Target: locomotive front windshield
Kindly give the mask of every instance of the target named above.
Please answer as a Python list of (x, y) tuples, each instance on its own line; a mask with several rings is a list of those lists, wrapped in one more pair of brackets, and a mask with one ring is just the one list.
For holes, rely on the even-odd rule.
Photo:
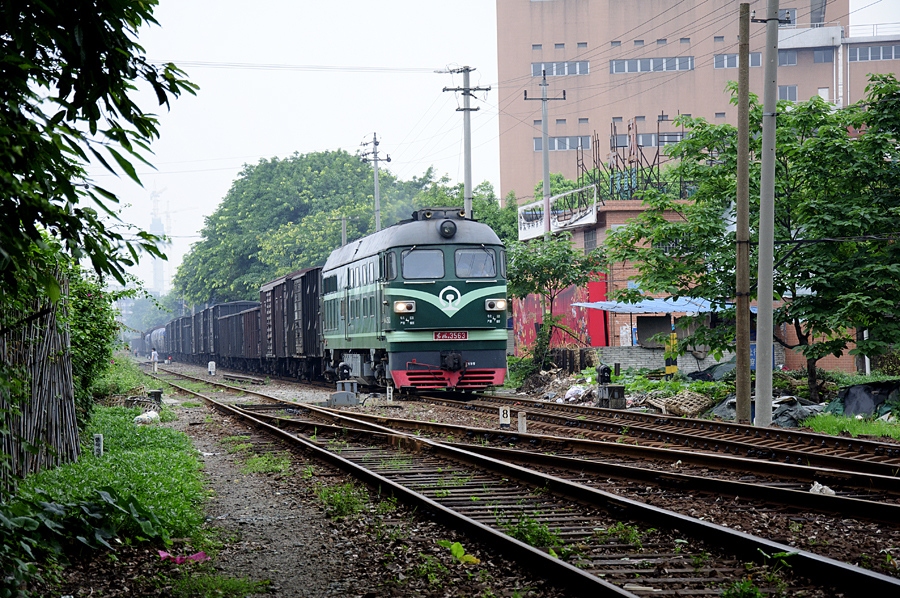
[(402, 252), (402, 271), (404, 279), (439, 279), (444, 277), (444, 256), (441, 250), (412, 249)]
[(493, 251), (482, 248), (473, 248), (469, 249), (457, 249), (455, 253), (455, 264), (456, 276), (463, 279), (472, 278), (491, 278), (496, 277), (496, 263)]

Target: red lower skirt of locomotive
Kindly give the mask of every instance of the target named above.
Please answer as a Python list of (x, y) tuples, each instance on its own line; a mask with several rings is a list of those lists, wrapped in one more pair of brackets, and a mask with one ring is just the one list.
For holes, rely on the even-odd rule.
[(420, 369), (392, 370), (391, 374), (395, 387), (410, 387), (418, 389), (440, 389), (477, 390), (493, 386), (498, 386), (504, 383), (506, 372), (506, 368), (487, 368), (452, 371), (435, 368), (424, 368)]

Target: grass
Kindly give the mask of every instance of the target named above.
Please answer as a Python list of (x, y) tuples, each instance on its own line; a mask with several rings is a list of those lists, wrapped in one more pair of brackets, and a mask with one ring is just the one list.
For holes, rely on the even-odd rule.
[(839, 416), (832, 414), (819, 414), (811, 418), (804, 420), (802, 425), (811, 429), (816, 432), (837, 436), (845, 432), (855, 438), (859, 436), (888, 437), (900, 441), (900, 425), (877, 420), (858, 420), (853, 417)]
[[(18, 496), (27, 499), (69, 503), (97, 499), (97, 489), (110, 487), (123, 497), (131, 497), (155, 515), (172, 537), (189, 537), (197, 532), (203, 521), (201, 506), (205, 496), (199, 462), (189, 439), (185, 434), (160, 426), (136, 426), (132, 420), (141, 413), (139, 409), (97, 407), (82, 438), (85, 442), (83, 453), (77, 462), (29, 476), (19, 485)], [(92, 441), (93, 434), (103, 434), (105, 454), (95, 458), (88, 441)], [(45, 492), (46, 496), (39, 495), (38, 490)]]
[(92, 382), (90, 390), (94, 397), (108, 397), (112, 395), (121, 395), (136, 394), (129, 392), (141, 387), (158, 388), (159, 383), (145, 374), (136, 363), (129, 359), (116, 356), (111, 365)]
[(246, 474), (252, 473), (281, 474), (289, 473), (291, 462), (290, 456), (282, 454), (274, 454), (269, 453), (260, 455), (254, 455), (247, 458), (241, 471)]
[(349, 483), (332, 486), (320, 486), (315, 492), (325, 506), (328, 516), (338, 519), (352, 516), (362, 511), (367, 504), (369, 499), (368, 492), (365, 488)]
[(512, 537), (535, 547), (556, 547), (561, 545), (561, 538), (559, 534), (551, 530), (548, 525), (542, 523), (528, 516), (523, 515), (514, 523), (510, 521), (500, 524), (506, 533)]
[(247, 595), (267, 593), (269, 581), (254, 581), (244, 578), (231, 578), (218, 575), (200, 575), (180, 579), (172, 584), (172, 597), (179, 598), (213, 597), (220, 598), (242, 598)]

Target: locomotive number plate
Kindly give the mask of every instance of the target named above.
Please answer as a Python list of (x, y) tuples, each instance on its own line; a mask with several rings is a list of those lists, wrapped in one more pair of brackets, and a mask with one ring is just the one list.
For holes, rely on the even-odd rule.
[(468, 336), (468, 331), (434, 331), (433, 334), (433, 340), (467, 340)]

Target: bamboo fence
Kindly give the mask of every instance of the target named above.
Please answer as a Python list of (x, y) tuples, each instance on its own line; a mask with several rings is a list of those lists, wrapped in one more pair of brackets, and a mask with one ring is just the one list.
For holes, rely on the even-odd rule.
[[(2, 430), (7, 433), (0, 434), (0, 454), (7, 455), (9, 467), (0, 467), (0, 486), (10, 492), (14, 491), (16, 480), (35, 472), (77, 459), (79, 454), (79, 436), (76, 417), (69, 331), (64, 323), (64, 301), (48, 304), (48, 299), (34, 300), (26, 314), (7, 314), (6, 321), (21, 322), (0, 334), (0, 360), (7, 371), (23, 372), (23, 392), (17, 398), (0, 390), (0, 415), (3, 419)], [(68, 282), (57, 273), (63, 297), (68, 294)]]

